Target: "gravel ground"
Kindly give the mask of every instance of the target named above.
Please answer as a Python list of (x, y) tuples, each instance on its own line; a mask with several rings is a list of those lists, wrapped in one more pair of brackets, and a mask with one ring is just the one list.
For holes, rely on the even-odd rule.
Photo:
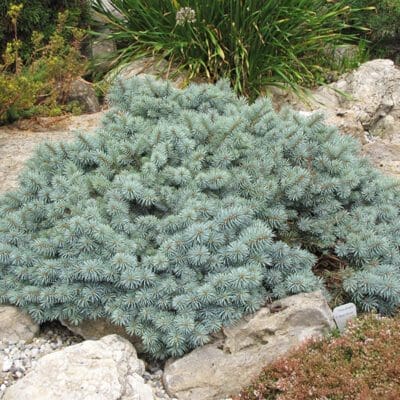
[(0, 399), (7, 387), (12, 385), (17, 380), (23, 377), (30, 369), (36, 365), (38, 359), (43, 356), (71, 345), (82, 342), (82, 338), (74, 335), (60, 324), (54, 323), (50, 323), (43, 326), (40, 335), (32, 340), (31, 342), (21, 341), (16, 342), (4, 340), (0, 341)]
[(93, 131), (100, 123), (101, 119), (105, 112), (103, 111), (93, 114), (86, 114), (78, 116), (71, 116), (52, 118), (39, 118), (35, 120), (23, 120), (15, 124), (2, 127), (0, 127), (0, 193), (17, 188), (18, 183), (18, 177), (26, 162), (32, 155), (36, 147), (41, 143), (47, 141), (69, 141), (74, 139), (74, 132), (78, 131), (84, 133)]
[[(0, 341), (0, 399), (2, 398), (6, 388), (12, 385), (16, 380), (20, 379), (28, 373), (37, 363), (38, 359), (43, 356), (71, 345), (77, 344), (83, 341), (83, 338), (75, 335), (59, 323), (49, 323), (43, 325), (40, 334), (30, 342), (21, 341), (15, 342), (4, 340)], [(152, 387), (155, 400), (178, 400), (169, 396), (164, 389), (162, 382), (162, 378), (163, 372), (160, 365), (159, 364), (148, 365), (143, 377), (146, 383)]]

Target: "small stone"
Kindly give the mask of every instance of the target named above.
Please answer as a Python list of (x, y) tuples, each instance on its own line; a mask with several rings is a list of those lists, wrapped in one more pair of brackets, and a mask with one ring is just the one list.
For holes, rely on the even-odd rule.
[(14, 361), (14, 367), (15, 369), (23, 371), (24, 369), (22, 360), (18, 359)]
[(152, 377), (152, 375), (146, 371), (145, 373), (144, 371), (143, 378), (146, 379), (150, 380)]
[(23, 372), (18, 370), (19, 371), (16, 371), (15, 375), (17, 379), (19, 379), (23, 377), (24, 376)]
[(152, 374), (156, 372), (160, 369), (158, 365), (154, 365), (149, 368), (150, 373), (152, 373)]
[(153, 376), (157, 378), (161, 379), (163, 375), (163, 371), (161, 370), (157, 370), (157, 371), (153, 373)]
[(19, 358), (20, 353), (18, 348), (15, 347), (11, 349), (10, 354), (11, 356), (12, 354), (12, 357), (16, 359), (17, 358)]
[(31, 356), (33, 357), (37, 357), (39, 354), (39, 349), (35, 348), (34, 347), (31, 351)]
[(3, 384), (1, 384), (0, 389), (0, 391), (5, 391), (6, 390), (6, 386), (3, 382)]
[(5, 372), (11, 371), (10, 370), (13, 364), (11, 360), (9, 358), (5, 358), (3, 362), (2, 371)]

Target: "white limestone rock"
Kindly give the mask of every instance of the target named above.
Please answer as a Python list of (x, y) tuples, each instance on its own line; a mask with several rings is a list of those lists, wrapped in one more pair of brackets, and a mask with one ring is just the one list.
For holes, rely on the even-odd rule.
[(109, 335), (97, 341), (86, 341), (42, 357), (28, 374), (6, 390), (3, 400), (134, 400), (154, 400), (151, 387), (145, 383), (142, 377), (144, 370), (144, 363), (137, 356), (135, 348), (125, 339), (116, 335)]

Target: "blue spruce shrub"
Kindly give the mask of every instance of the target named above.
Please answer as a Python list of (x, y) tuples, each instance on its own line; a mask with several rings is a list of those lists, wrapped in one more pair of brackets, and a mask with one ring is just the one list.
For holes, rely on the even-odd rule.
[(77, 323), (85, 319), (107, 318), (142, 339), (145, 350), (156, 359), (178, 356), (207, 342), (209, 334), (259, 308), (268, 299), (322, 288), (322, 281), (311, 272), (319, 255), (333, 253), (347, 261), (354, 272), (344, 283), (344, 288), (362, 308), (391, 312), (400, 302), (399, 255), (399, 182), (383, 176), (359, 155), (359, 147), (353, 139), (338, 134), (335, 128), (325, 126), (321, 115), (302, 116), (287, 109), (277, 116), (268, 100), (263, 98), (250, 105), (242, 98), (237, 98), (224, 81), (214, 85), (193, 85), (185, 90), (176, 90), (168, 83), (139, 78), (117, 83), (110, 93), (111, 110), (106, 116), (102, 127), (93, 135), (78, 135), (74, 143), (42, 144), (23, 172), (18, 190), (5, 194), (0, 201), (0, 301), (23, 307), (37, 321), (64, 319)]

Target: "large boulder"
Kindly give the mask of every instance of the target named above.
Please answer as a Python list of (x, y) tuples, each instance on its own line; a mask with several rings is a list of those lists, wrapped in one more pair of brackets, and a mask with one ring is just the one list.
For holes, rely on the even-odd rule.
[[(95, 25), (95, 29), (97, 32), (97, 36), (92, 36), (89, 45), (89, 53), (95, 65), (96, 69), (104, 72), (110, 69), (111, 61), (110, 57), (117, 51), (117, 48), (115, 40), (109, 38), (110, 30), (104, 27), (104, 16), (98, 13), (92, 8), (91, 16)], [(102, 3), (106, 10), (110, 11), (115, 16), (119, 18), (122, 16), (112, 5), (110, 0), (103, 0)]]
[(11, 306), (0, 306), (0, 341), (10, 341), (17, 342), (22, 340), (25, 341), (30, 341), (38, 334), (39, 330), (39, 325), (34, 322), (28, 314), (21, 310), (15, 307)]
[(223, 330), (223, 336), (212, 343), (196, 349), (187, 355), (177, 360), (171, 360), (167, 362), (163, 378), (164, 385), (169, 394), (181, 400), (216, 400), (230, 396), (238, 392), (242, 387), (251, 383), (252, 379), (257, 376), (263, 367), (310, 337), (321, 336), (334, 326), (332, 313), (324, 297), (321, 292), (310, 293), (292, 296), (263, 308), (253, 315), (247, 317), (234, 326)]
[(363, 151), (373, 162), (376, 165), (381, 169), (387, 174), (394, 176), (400, 177), (400, 124), (399, 126), (399, 130), (397, 135), (393, 138), (379, 138), (363, 146)]
[[(362, 65), (356, 70), (343, 76), (338, 82), (316, 90), (313, 109), (321, 108), (326, 112), (329, 124), (338, 126), (342, 132), (358, 136), (363, 144), (363, 152), (380, 168), (386, 173), (400, 177), (400, 69), (390, 60), (373, 60)], [(345, 97), (341, 92), (347, 93)]]
[(86, 341), (81, 343), (50, 354), (40, 358), (36, 366), (23, 378), (6, 390), (3, 400), (139, 400), (153, 400), (152, 388), (147, 385), (142, 377), (144, 370), (144, 363), (138, 358), (134, 347), (126, 340), (116, 335), (110, 335), (98, 341)]
[(326, 116), (327, 123), (335, 126), (344, 134), (349, 134), (359, 139), (363, 145), (363, 152), (381, 169), (386, 173), (400, 177), (400, 69), (390, 60), (377, 59), (365, 63), (355, 70), (344, 75), (337, 81), (328, 85), (319, 87), (309, 92), (309, 96), (300, 98), (293, 93), (277, 88), (271, 88), (270, 93), (274, 106), (278, 110), (287, 105), (306, 112), (322, 111)]
[(329, 116), (338, 115), (346, 118), (348, 114), (353, 114), (354, 119), (362, 125), (364, 131), (371, 136), (379, 136), (383, 133), (389, 135), (393, 134), (400, 121), (400, 71), (391, 60), (387, 60), (377, 59), (364, 64), (354, 71), (345, 75), (338, 81), (330, 85), (324, 87), (320, 87), (314, 94), (314, 101), (322, 107), (328, 111)]
[(377, 59), (365, 63), (355, 70), (344, 75), (337, 81), (328, 85), (319, 87), (309, 93), (311, 97), (299, 99), (295, 94), (275, 89), (271, 90), (273, 100), (278, 109), (287, 103), (299, 110), (322, 111), (326, 114), (328, 123), (337, 126), (342, 132), (358, 137), (364, 144), (375, 138), (384, 136), (389, 137), (400, 133), (400, 69), (394, 65), (393, 60)]

